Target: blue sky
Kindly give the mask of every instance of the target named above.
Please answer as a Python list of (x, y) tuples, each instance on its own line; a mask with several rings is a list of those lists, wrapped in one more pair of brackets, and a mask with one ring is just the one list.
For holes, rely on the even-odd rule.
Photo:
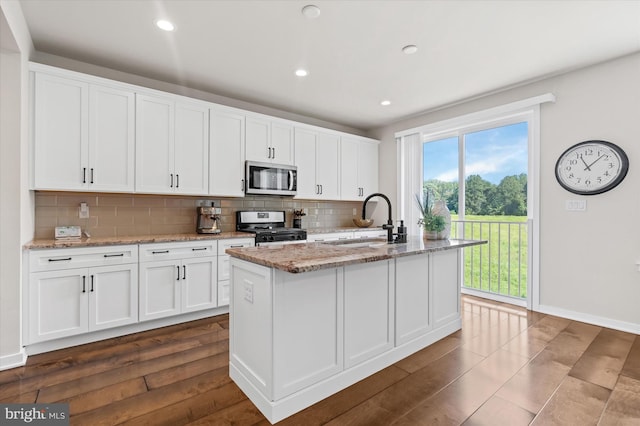
[[(466, 149), (465, 157), (466, 167), (465, 176), (476, 174), (488, 181), (497, 184), (506, 176), (527, 173), (527, 122), (514, 124), (467, 134), (465, 139)], [(457, 165), (458, 157), (457, 137), (424, 143), (424, 180), (435, 179), (446, 181), (457, 181), (458, 171)]]

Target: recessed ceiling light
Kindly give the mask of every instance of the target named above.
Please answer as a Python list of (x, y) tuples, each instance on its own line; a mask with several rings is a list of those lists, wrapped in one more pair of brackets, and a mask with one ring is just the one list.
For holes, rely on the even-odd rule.
[(157, 27), (165, 31), (174, 31), (175, 27), (174, 24), (169, 21), (165, 20), (157, 20), (156, 23)]
[(409, 54), (413, 54), (417, 52), (418, 49), (416, 45), (407, 45), (402, 48), (402, 52), (409, 55)]
[(303, 69), (299, 69), (295, 71), (295, 75), (301, 77), (307, 76), (308, 75), (308, 71)]
[(389, 106), (391, 103), (391, 101), (389, 100), (384, 100), (380, 102), (380, 105), (385, 106)]
[(307, 5), (302, 8), (302, 14), (309, 19), (313, 19), (317, 18), (320, 14), (321, 12), (319, 8), (317, 6), (313, 5)]

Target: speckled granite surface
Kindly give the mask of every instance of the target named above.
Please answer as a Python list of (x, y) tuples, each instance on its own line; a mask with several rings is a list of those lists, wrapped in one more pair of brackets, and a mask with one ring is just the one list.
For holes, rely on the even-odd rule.
[(414, 237), (404, 244), (387, 244), (385, 240), (372, 239), (365, 242), (359, 240), (341, 244), (330, 243), (313, 243), (226, 249), (226, 253), (234, 257), (264, 266), (271, 267), (291, 273), (299, 273), (354, 264), (371, 262), (399, 257), (431, 252), (455, 249), (476, 245), (485, 244), (487, 241), (467, 240), (432, 240), (426, 241), (419, 237)]
[(23, 249), (42, 249), (59, 248), (82, 247), (122, 245), (171, 242), (178, 242), (204, 240), (219, 239), (246, 238), (253, 238), (255, 234), (240, 232), (224, 232), (219, 234), (201, 234), (193, 233), (134, 236), (111, 237), (95, 238), (84, 238), (76, 240), (62, 240), (48, 239), (34, 240), (24, 245)]

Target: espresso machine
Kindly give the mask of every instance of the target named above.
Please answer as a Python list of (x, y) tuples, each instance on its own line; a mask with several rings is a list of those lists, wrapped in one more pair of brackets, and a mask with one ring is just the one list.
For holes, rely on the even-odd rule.
[(210, 207), (197, 207), (197, 233), (202, 234), (215, 234), (221, 232), (220, 221), (220, 216), (216, 212), (218, 209), (212, 206)]

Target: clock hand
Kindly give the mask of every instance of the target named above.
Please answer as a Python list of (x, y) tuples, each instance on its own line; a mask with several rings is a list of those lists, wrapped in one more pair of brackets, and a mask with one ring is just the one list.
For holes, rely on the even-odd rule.
[(587, 168), (589, 168), (603, 157), (606, 155), (604, 154), (603, 154), (597, 158), (597, 159), (587, 166)]
[(586, 167), (584, 170), (587, 171), (585, 170), (591, 171), (590, 167), (585, 161), (581, 155), (580, 158), (583, 163)]

